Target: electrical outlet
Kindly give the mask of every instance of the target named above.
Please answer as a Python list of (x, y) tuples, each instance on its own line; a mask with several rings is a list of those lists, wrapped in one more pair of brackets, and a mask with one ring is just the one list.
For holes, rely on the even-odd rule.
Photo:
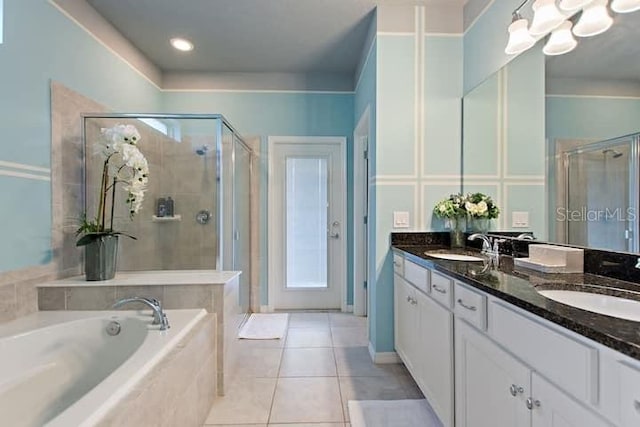
[(529, 212), (523, 212), (515, 211), (513, 212), (512, 213), (512, 228), (528, 228), (529, 226)]
[(396, 228), (408, 228), (410, 227), (409, 218), (409, 212), (401, 211), (394, 211), (393, 214), (393, 227)]

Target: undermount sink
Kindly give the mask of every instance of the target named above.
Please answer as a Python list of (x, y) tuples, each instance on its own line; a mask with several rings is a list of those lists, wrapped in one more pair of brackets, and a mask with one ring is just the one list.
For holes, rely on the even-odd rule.
[(451, 253), (441, 253), (425, 252), (426, 255), (431, 257), (436, 258), (455, 261), (480, 262), (484, 261), (483, 258), (468, 255)]
[(578, 291), (564, 290), (539, 290), (538, 293), (549, 299), (574, 307), (588, 311), (628, 320), (636, 321), (640, 322), (640, 301), (633, 300), (619, 297)]

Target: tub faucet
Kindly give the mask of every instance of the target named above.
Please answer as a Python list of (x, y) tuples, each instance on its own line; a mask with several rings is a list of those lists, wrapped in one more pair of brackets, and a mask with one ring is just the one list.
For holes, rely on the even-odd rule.
[(134, 302), (139, 302), (144, 304), (148, 306), (152, 309), (154, 318), (152, 324), (156, 325), (156, 324), (160, 325), (160, 331), (170, 328), (169, 322), (167, 317), (162, 308), (161, 304), (158, 300), (153, 298), (139, 297), (131, 297), (122, 299), (113, 304), (112, 308), (116, 309), (126, 304)]

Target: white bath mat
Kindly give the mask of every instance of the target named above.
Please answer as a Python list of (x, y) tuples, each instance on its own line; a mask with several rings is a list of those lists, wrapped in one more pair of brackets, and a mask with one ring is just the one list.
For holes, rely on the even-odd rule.
[(238, 334), (238, 338), (245, 339), (267, 340), (270, 339), (282, 339), (285, 335), (288, 322), (288, 313), (253, 313), (243, 326)]
[(440, 427), (441, 423), (424, 398), (419, 400), (352, 400), (348, 401), (348, 405), (349, 415), (352, 427)]

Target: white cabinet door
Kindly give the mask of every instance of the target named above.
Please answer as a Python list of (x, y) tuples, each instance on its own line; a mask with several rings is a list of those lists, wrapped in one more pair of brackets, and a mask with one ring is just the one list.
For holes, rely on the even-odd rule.
[(456, 335), (455, 339), (456, 379), (455, 389), (456, 409), (456, 427), (529, 427), (531, 420), (530, 413), (525, 402), (530, 393), (530, 373), (529, 369), (504, 351), (482, 334), (461, 320), (456, 319), (455, 324)]
[(400, 275), (394, 274), (394, 319), (395, 347), (397, 352), (407, 367), (414, 376), (417, 374), (414, 367), (416, 340), (414, 337), (417, 327), (417, 312), (415, 300), (415, 291)]
[(420, 373), (420, 377), (416, 379), (425, 396), (445, 427), (453, 427), (453, 314), (422, 293), (416, 291), (419, 327), (414, 333), (414, 338), (417, 344), (416, 353), (416, 370)]
[(533, 371), (532, 376), (532, 398), (530, 402), (532, 417), (532, 427), (610, 427), (613, 426), (578, 403), (541, 377)]

